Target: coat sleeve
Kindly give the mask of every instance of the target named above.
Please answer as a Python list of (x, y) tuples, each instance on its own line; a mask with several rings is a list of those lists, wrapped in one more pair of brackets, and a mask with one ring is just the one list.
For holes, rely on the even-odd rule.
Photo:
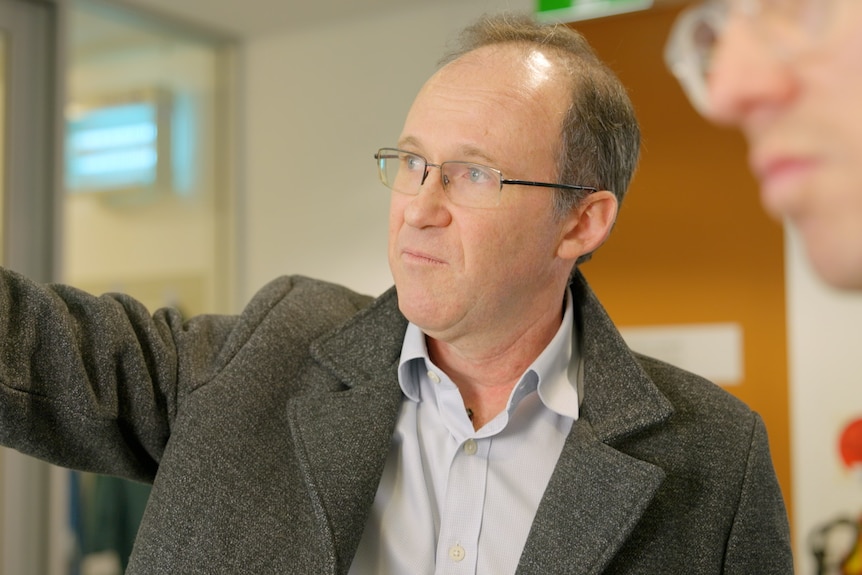
[(755, 421), (738, 506), (727, 545), (723, 572), (727, 575), (790, 575), (794, 574), (789, 526), (781, 491), (775, 475), (770, 454), (765, 426), (759, 415), (755, 414)]
[(61, 466), (149, 481), (153, 478), (170, 433), (170, 427), (184, 388), (192, 388), (196, 381), (206, 377), (236, 318), (209, 316), (185, 322), (178, 311), (165, 309), (151, 315), (140, 303), (126, 296), (110, 295), (95, 297), (68, 286), (42, 286), (8, 270), (0, 270), (0, 444)]

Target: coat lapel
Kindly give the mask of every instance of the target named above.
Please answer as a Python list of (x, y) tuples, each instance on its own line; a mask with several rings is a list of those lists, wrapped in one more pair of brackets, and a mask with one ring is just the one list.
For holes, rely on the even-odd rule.
[(600, 574), (623, 544), (640, 519), (663, 481), (665, 474), (659, 467), (629, 456), (613, 447), (615, 442), (642, 432), (667, 420), (674, 410), (642, 369), (579, 272), (571, 285), (575, 302), (579, 302), (579, 317), (581, 352), (584, 362), (584, 396), (579, 420), (575, 422), (538, 510), (517, 573), (552, 573)]
[(402, 395), (397, 379), (397, 368), (406, 322), (398, 311), (394, 290), (379, 298), (368, 310), (359, 314), (343, 328), (313, 344), (311, 352), (317, 363), (309, 370), (307, 377), (320, 379), (309, 383), (312, 389), (333, 389), (333, 377), (347, 388), (341, 391), (306, 395), (293, 399), (288, 408), (292, 434), (320, 524), (331, 532), (333, 573), (346, 573), (357, 547), (376, 493), (400, 408)]
[(588, 422), (579, 419), (575, 424), (537, 512), (517, 572), (523, 574), (567, 573), (585, 575), (600, 574), (634, 528), (664, 478), (664, 472), (655, 466), (629, 457), (599, 441)]

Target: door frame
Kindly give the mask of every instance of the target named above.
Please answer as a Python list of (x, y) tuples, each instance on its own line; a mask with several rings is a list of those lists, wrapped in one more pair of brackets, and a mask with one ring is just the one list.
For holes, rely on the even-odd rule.
[[(64, 0), (0, 0), (0, 28), (5, 44), (5, 98), (4, 147), (4, 181), (0, 184), (4, 205), (1, 232), (3, 236), (2, 264), (37, 281), (49, 282), (59, 277), (60, 200), (62, 189), (62, 112), (64, 89), (62, 53)], [(1, 449), (0, 457), (0, 575), (59, 575), (65, 573), (69, 550), (65, 472), (9, 449)]]

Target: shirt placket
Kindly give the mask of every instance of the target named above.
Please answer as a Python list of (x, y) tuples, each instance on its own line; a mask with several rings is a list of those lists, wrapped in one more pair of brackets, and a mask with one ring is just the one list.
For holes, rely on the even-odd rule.
[(441, 517), (441, 523), (437, 551), (437, 566), (436, 573), (450, 575), (475, 574), (477, 567), (479, 536), (481, 529), (488, 475), (488, 455), (492, 439), (488, 438), (481, 439), (469, 438), (459, 444), (453, 453)]

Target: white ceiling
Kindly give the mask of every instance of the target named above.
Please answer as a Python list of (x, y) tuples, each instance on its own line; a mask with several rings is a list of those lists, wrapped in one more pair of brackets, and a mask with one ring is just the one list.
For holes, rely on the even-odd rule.
[(336, 19), (349, 18), (375, 13), (385, 10), (397, 10), (417, 5), (429, 0), (111, 0), (116, 4), (122, 4), (139, 8), (236, 37), (248, 37), (266, 34), (270, 32), (304, 28)]
[[(109, 0), (113, 3), (136, 7), (191, 24), (236, 37), (253, 37), (276, 31), (286, 31), (310, 27), (324, 22), (378, 13), (384, 10), (408, 9), (426, 2), (440, 2), (444, 0)], [(686, 3), (694, 0), (654, 0), (652, 5), (657, 6)], [(483, 0), (446, 0), (455, 6), (465, 2), (479, 2)]]

